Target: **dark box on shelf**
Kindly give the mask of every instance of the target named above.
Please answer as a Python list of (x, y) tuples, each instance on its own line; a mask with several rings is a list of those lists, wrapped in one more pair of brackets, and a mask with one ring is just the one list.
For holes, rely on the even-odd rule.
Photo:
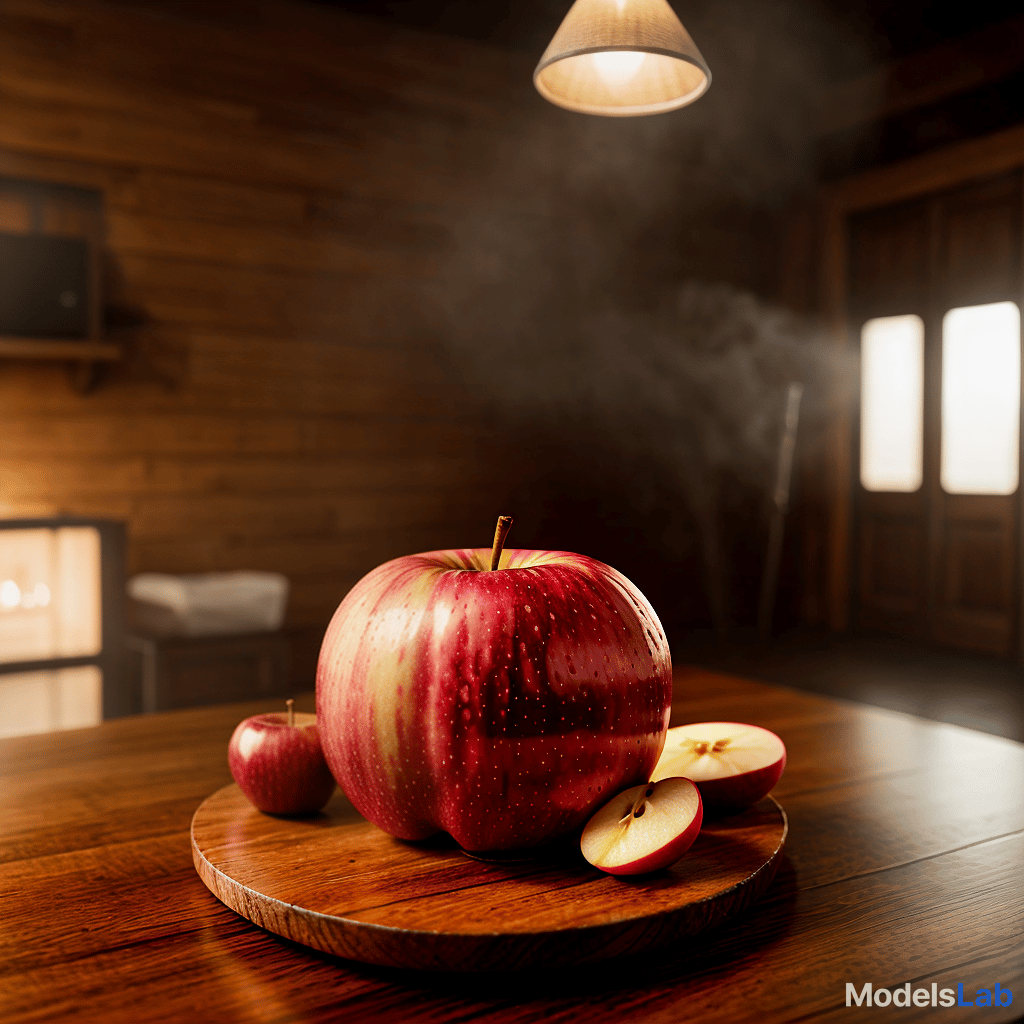
[(55, 339), (65, 338), (84, 339), (89, 336), (89, 252), (86, 239), (33, 235), (24, 235), (0, 232), (0, 335)]

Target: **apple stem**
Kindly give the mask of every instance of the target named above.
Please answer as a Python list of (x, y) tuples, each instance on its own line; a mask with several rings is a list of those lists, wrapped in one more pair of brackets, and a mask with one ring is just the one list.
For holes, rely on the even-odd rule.
[(513, 521), (511, 516), (500, 516), (498, 519), (494, 536), (491, 555), (490, 570), (495, 571), (498, 567), (505, 539), (508, 533)]
[(287, 724), (290, 726), (294, 726), (294, 699), (287, 699), (286, 703), (288, 718)]

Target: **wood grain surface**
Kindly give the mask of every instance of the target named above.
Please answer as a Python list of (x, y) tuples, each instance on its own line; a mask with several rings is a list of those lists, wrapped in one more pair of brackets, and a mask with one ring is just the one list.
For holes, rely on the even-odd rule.
[(707, 823), (686, 856), (666, 871), (629, 879), (616, 878), (587, 865), (574, 838), (554, 849), (500, 863), (469, 857), (449, 840), (409, 843), (396, 840), (362, 818), (339, 790), (321, 813), (308, 819), (274, 817), (255, 810), (234, 784), (211, 795), (194, 814), (191, 833), (194, 863), (205, 884), (223, 903), (262, 928), (325, 952), (374, 964), (437, 970), (514, 970), (543, 964), (549, 968), (638, 953), (695, 935), (742, 912), (764, 892), (773, 877), (785, 842), (786, 818), (779, 804), (769, 797), (743, 813)]
[[(0, 1016), (4, 1024), (77, 1021), (100, 1024), (346, 1022), (431, 1022), (653, 1024), (708, 1019), (732, 1022), (881, 1021), (1014, 1022), (1024, 1000), (1024, 746), (957, 727), (723, 675), (678, 668), (673, 722), (744, 719), (777, 731), (788, 747), (788, 768), (773, 794), (787, 809), (790, 831), (775, 879), (762, 898), (736, 919), (663, 949), (572, 968), (538, 967), (508, 974), (401, 970), (338, 958), (276, 936), (237, 915), (209, 893), (193, 866), (188, 828), (196, 809), (210, 794), (231, 782), (226, 763), (227, 742), (238, 720), (271, 707), (254, 703), (180, 711), (105, 723), (97, 728), (0, 741)], [(845, 984), (963, 987), (967, 996), (997, 983), (1015, 992), (1012, 1006), (949, 1010), (845, 1007)]]

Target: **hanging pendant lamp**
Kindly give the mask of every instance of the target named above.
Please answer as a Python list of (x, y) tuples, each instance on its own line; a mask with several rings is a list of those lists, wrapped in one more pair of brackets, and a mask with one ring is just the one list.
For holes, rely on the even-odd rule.
[(576, 0), (544, 53), (534, 73), (534, 83), (541, 95), (556, 105), (578, 112), (609, 116), (636, 116), (669, 111), (693, 102), (706, 91), (712, 78), (708, 65), (666, 0)]

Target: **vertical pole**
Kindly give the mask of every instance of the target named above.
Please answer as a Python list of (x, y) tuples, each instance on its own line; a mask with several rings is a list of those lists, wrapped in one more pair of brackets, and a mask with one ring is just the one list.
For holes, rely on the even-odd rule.
[(803, 393), (803, 385), (795, 381), (788, 386), (782, 435), (779, 452), (775, 485), (773, 493), (773, 508), (760, 597), (757, 626), (759, 639), (766, 640), (770, 635), (778, 578), (786, 514), (788, 510), (793, 463), (800, 404)]

